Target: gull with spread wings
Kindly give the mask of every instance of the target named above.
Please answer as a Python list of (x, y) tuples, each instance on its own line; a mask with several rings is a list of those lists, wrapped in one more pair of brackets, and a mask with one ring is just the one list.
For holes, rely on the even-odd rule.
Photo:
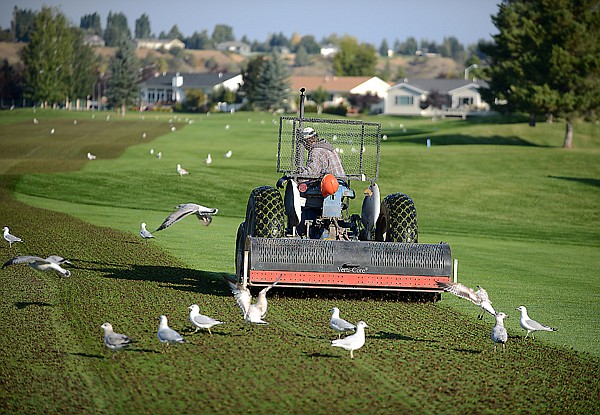
[(196, 214), (199, 219), (207, 227), (212, 221), (212, 215), (216, 215), (219, 209), (207, 207), (193, 203), (184, 203), (186, 204), (181, 204), (176, 207), (176, 211), (168, 216), (156, 230), (156, 232), (160, 231), (168, 227), (186, 217), (192, 214)]
[(465, 298), (481, 308), (481, 312), (478, 318), (482, 320), (485, 310), (494, 316), (496, 316), (496, 312), (493, 307), (486, 290), (479, 286), (477, 291), (460, 283), (436, 281), (438, 286), (447, 291), (459, 297)]
[(245, 321), (248, 322), (258, 324), (269, 324), (263, 320), (267, 313), (267, 302), (266, 295), (269, 290), (278, 283), (282, 276), (280, 276), (270, 285), (262, 289), (259, 293), (255, 303), (251, 304), (252, 297), (249, 289), (241, 284), (227, 281), (233, 293), (237, 303), (240, 307)]
[(2, 268), (13, 265), (20, 264), (26, 264), (39, 271), (54, 271), (65, 277), (69, 277), (72, 273), (68, 270), (64, 269), (61, 265), (71, 265), (71, 263), (62, 257), (56, 255), (52, 255), (44, 259), (36, 256), (16, 256), (3, 264)]

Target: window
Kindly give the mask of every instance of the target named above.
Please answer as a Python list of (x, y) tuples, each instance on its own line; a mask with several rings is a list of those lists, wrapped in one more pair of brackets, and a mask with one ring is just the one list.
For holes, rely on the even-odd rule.
[(466, 105), (472, 105), (473, 103), (473, 98), (471, 97), (460, 97), (459, 100), (461, 106)]
[(396, 96), (395, 99), (395, 105), (400, 106), (412, 106), (414, 103), (414, 97), (412, 96), (407, 96), (404, 95), (400, 96)]

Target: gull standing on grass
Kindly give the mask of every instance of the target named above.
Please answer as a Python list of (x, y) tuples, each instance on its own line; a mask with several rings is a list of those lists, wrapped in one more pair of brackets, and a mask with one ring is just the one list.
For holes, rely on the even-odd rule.
[(212, 335), (210, 328), (216, 325), (223, 324), (225, 323), (199, 313), (199, 305), (194, 304), (189, 307), (190, 311), (189, 317), (191, 322), (196, 328), (195, 333), (201, 328), (208, 329), (209, 334)]
[(69, 270), (64, 269), (61, 265), (68, 264), (72, 264), (60, 256), (52, 255), (44, 259), (36, 256), (16, 256), (3, 264), (2, 268), (13, 265), (20, 264), (26, 264), (39, 271), (54, 271), (65, 277), (70, 277), (71, 273)]
[(353, 351), (361, 348), (365, 343), (365, 334), (364, 329), (369, 327), (364, 321), (359, 321), (356, 325), (356, 332), (353, 334), (341, 339), (336, 339), (331, 342), (331, 346), (340, 347), (346, 350), (350, 350), (350, 357), (353, 358)]
[(121, 350), (125, 348), (130, 346), (133, 342), (131, 338), (123, 334), (116, 333), (113, 331), (113, 327), (111, 323), (105, 322), (101, 327), (104, 331), (104, 342), (106, 346), (110, 349), (114, 351)]
[(156, 231), (160, 231), (168, 227), (189, 215), (196, 214), (199, 220), (207, 227), (212, 221), (212, 215), (216, 215), (219, 209), (207, 207), (193, 203), (184, 203), (186, 204), (181, 204), (176, 207), (177, 210), (166, 218)]
[(231, 158), (232, 154), (232, 150), (230, 150), (226, 153), (225, 153), (224, 157), (227, 158)]
[(530, 332), (534, 340), (534, 331), (557, 331), (557, 329), (542, 324), (536, 321), (531, 319), (528, 315), (527, 310), (525, 306), (520, 306), (515, 309), (521, 312), (520, 320), (520, 324), (523, 329), (527, 330), (526, 339)]
[(492, 329), (490, 336), (494, 344), (494, 351), (498, 350), (497, 349), (497, 344), (501, 342), (503, 351), (505, 350), (505, 345), (508, 339), (507, 331), (505, 329), (503, 320), (508, 317), (505, 313), (499, 312), (495, 315), (496, 323)]
[(88, 160), (94, 160), (96, 159), (96, 155), (93, 154), (89, 152), (88, 151), (87, 156)]
[(146, 228), (146, 223), (142, 222), (141, 224), (141, 228), (139, 233), (142, 238), (147, 242), (147, 240), (154, 237)]
[(180, 164), (177, 164), (177, 172), (180, 176), (181, 178), (184, 175), (188, 175), (189, 173), (186, 169), (182, 168)]
[(170, 328), (168, 325), (167, 317), (164, 315), (159, 316), (159, 325), (157, 333), (157, 336), (160, 342), (167, 345), (177, 343), (186, 343), (185, 339), (176, 331)]
[(338, 332), (338, 339), (340, 338), (342, 333), (355, 330), (355, 326), (347, 321), (340, 318), (340, 310), (336, 307), (331, 308), (332, 315), (330, 321), (330, 327), (334, 330)]
[(207, 166), (211, 164), (212, 162), (212, 158), (210, 152), (205, 160), (205, 162)]
[(3, 227), (4, 238), (8, 243), (9, 241), (9, 248), (12, 247), (12, 243), (18, 242), (22, 242), (24, 241), (20, 238), (11, 234), (10, 233), (9, 228), (5, 226), (6, 227)]
[(481, 312), (477, 319), (482, 319), (485, 311), (495, 316), (497, 315), (488, 296), (487, 291), (478, 285), (478, 290), (476, 291), (459, 283), (436, 281), (438, 286), (447, 291), (459, 297), (465, 298), (481, 308)]
[(252, 297), (249, 289), (238, 283), (235, 284), (228, 280), (227, 281), (236, 300), (236, 301), (240, 308), (245, 321), (248, 322), (258, 324), (269, 324), (263, 320), (267, 313), (267, 307), (268, 307), (266, 295), (268, 291), (278, 283), (282, 276), (280, 276), (270, 285), (264, 288), (260, 291), (254, 304), (251, 304)]

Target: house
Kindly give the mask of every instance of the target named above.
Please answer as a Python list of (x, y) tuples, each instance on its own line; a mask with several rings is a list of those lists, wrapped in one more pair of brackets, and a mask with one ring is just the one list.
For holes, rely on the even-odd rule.
[(185, 101), (185, 91), (191, 89), (202, 90), (205, 94), (210, 95), (218, 88), (223, 87), (233, 91), (237, 91), (243, 82), (243, 78), (241, 74), (233, 73), (190, 73), (168, 72), (151, 78), (140, 84), (142, 105), (151, 106), (158, 104), (181, 102)]
[[(460, 116), (464, 118), (475, 113), (489, 111), (489, 105), (483, 101), (478, 88), (486, 86), (485, 82), (477, 80), (445, 79), (404, 79), (403, 81), (392, 86), (388, 89), (384, 107), (384, 114), (391, 115), (414, 115), (427, 116), (431, 115), (450, 116)], [(448, 104), (441, 109), (423, 108), (428, 95), (434, 92), (447, 97)]]
[(325, 57), (329, 57), (334, 55), (339, 51), (339, 47), (336, 46), (332, 44), (328, 44), (328, 45), (321, 47), (320, 51), (321, 55)]
[(173, 48), (185, 49), (185, 43), (177, 39), (136, 39), (136, 48), (138, 49), (142, 48), (155, 49), (160, 49), (169, 50)]
[(105, 42), (102, 37), (99, 36), (95, 34), (86, 34), (85, 36), (84, 34), (83, 44), (92, 47), (103, 47), (105, 46)]
[(382, 99), (386, 97), (390, 84), (377, 77), (329, 76), (291, 76), (290, 80), (292, 90), (297, 91), (301, 88), (306, 88), (307, 100), (310, 100), (311, 93), (320, 88), (326, 91), (329, 95), (328, 99), (324, 106), (345, 104), (349, 95), (355, 94), (360, 95), (368, 95), (377, 96)]
[(236, 53), (243, 56), (249, 56), (251, 52), (251, 46), (246, 43), (238, 41), (229, 41), (227, 42), (223, 42), (216, 45), (216, 49), (221, 51), (228, 52)]

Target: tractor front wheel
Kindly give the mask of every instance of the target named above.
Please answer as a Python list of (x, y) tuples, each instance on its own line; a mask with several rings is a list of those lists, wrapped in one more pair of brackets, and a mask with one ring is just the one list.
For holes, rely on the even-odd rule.
[(263, 186), (254, 189), (249, 197), (246, 214), (245, 229), (246, 235), (257, 237), (273, 238), (277, 238), (285, 236), (285, 212), (283, 201), (278, 190), (270, 186)]
[(395, 193), (387, 196), (382, 200), (379, 218), (376, 224), (376, 240), (384, 242), (418, 243), (418, 233), (417, 212), (414, 203), (410, 197), (402, 193)]

